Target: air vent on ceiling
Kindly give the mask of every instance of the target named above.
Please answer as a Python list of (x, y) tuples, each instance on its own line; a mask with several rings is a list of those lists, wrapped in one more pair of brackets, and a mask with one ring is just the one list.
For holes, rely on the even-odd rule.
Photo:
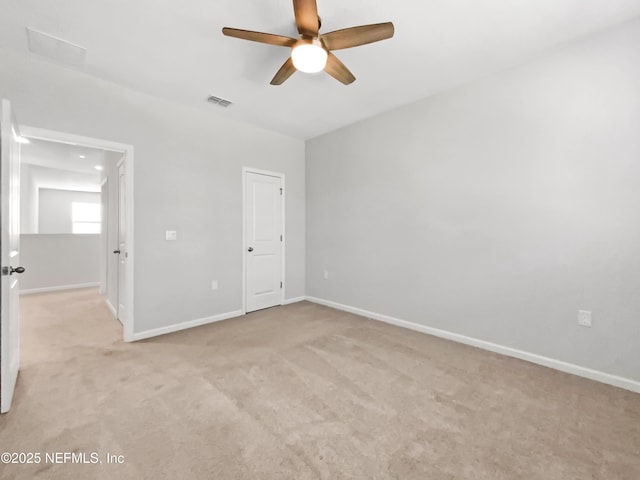
[(207, 98), (208, 102), (210, 102), (218, 105), (222, 107), (226, 108), (233, 104), (231, 101), (223, 99), (212, 95)]
[(85, 64), (86, 48), (80, 46), (45, 33), (27, 27), (27, 32), (30, 51), (34, 53), (51, 59), (60, 63), (76, 67), (81, 67)]

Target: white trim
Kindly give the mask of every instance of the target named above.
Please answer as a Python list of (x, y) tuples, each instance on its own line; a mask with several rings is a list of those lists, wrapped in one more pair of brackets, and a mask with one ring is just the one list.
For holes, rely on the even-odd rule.
[[(108, 175), (101, 182), (100, 196), (101, 214), (100, 252), (100, 295), (108, 295), (108, 283), (109, 279), (108, 275), (109, 265), (108, 243), (109, 235), (108, 223), (109, 209), (109, 190)], [(104, 201), (106, 195), (106, 203)]]
[(243, 261), (242, 266), (242, 314), (247, 314), (246, 301), (246, 251), (247, 247), (246, 242), (246, 232), (245, 227), (246, 221), (245, 217), (246, 207), (245, 203), (246, 197), (246, 174), (251, 173), (279, 178), (281, 182), (282, 194), (282, 200), (281, 204), (282, 214), (281, 223), (283, 239), (281, 243), (281, 278), (282, 284), (280, 301), (280, 305), (285, 305), (285, 293), (287, 285), (286, 278), (286, 242), (287, 238), (286, 231), (286, 213), (285, 202), (286, 198), (285, 177), (284, 173), (277, 172), (259, 169), (243, 166), (242, 169), (242, 257)]
[(213, 316), (180, 323), (168, 326), (132, 334), (131, 341), (136, 341), (176, 332), (179, 331), (191, 328), (205, 325), (233, 318), (238, 317), (243, 315), (244, 314), (239, 310)]
[(52, 233), (20, 233), (21, 238), (83, 238), (87, 237), (88, 238), (100, 236), (102, 234), (85, 234), (63, 233), (54, 234)]
[(242, 250), (242, 274), (241, 307), (242, 314), (246, 314), (246, 262), (246, 225), (245, 212), (246, 208), (245, 204), (246, 202), (246, 183), (245, 174), (247, 170), (247, 167), (242, 167), (242, 176), (241, 180), (242, 184), (242, 234), (241, 244)]
[(244, 166), (243, 169), (243, 173), (248, 172), (262, 175), (275, 177), (278, 178), (283, 178), (284, 174), (280, 172), (276, 172), (272, 171), (253, 168)]
[(21, 136), (34, 139), (50, 141), (67, 144), (120, 152), (127, 152), (131, 145), (95, 138), (82, 136), (56, 131), (24, 125), (20, 125)]
[(108, 299), (105, 299), (105, 302), (107, 307), (115, 319), (119, 319), (118, 318), (117, 312), (115, 308), (112, 304)]
[(299, 297), (292, 298), (290, 299), (286, 299), (283, 304), (284, 305), (288, 305), (299, 302), (304, 301), (307, 299), (305, 296), (301, 296)]
[(447, 331), (426, 326), (365, 310), (322, 299), (306, 296), (308, 301), (358, 315), (375, 320), (464, 344), (522, 360), (610, 385), (634, 392), (640, 393), (640, 382), (635, 380), (606, 373), (566, 362), (482, 340)]
[(37, 288), (21, 290), (19, 294), (24, 295), (42, 293), (60, 291), (77, 289), (92, 288), (100, 287), (100, 282), (96, 282), (94, 283), (76, 284), (48, 287)]
[(282, 214), (281, 223), (282, 232), (281, 251), (281, 276), (282, 280), (281, 299), (281, 305), (285, 305), (287, 283), (286, 280), (286, 243), (287, 239), (286, 230), (286, 207), (285, 209), (287, 191), (285, 183), (285, 174), (280, 175), (282, 192), (281, 205)]
[(23, 137), (31, 138), (112, 151), (123, 153), (125, 165), (126, 199), (127, 247), (126, 282), (126, 318), (120, 319), (123, 324), (123, 333), (124, 341), (133, 341), (134, 323), (134, 298), (134, 234), (134, 149), (132, 145), (95, 138), (82, 136), (51, 130), (21, 125), (20, 130)]

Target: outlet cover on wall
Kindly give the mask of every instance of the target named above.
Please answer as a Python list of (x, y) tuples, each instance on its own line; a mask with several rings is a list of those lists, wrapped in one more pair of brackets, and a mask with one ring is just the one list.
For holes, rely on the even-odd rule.
[(216, 280), (212, 280), (211, 287), (212, 290), (217, 290), (218, 288), (218, 281)]
[(177, 239), (177, 232), (175, 231), (166, 230), (166, 240), (169, 241), (176, 241)]
[(323, 277), (325, 280), (329, 279), (329, 272), (326, 270), (325, 269), (323, 273)]
[(592, 312), (590, 311), (583, 310), (579, 310), (578, 315), (578, 324), (581, 326), (587, 327), (591, 327), (592, 325), (592, 317), (591, 319)]

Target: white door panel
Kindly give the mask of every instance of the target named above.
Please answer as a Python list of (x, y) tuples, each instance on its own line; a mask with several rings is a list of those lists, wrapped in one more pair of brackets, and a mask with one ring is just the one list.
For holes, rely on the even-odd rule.
[(279, 285), (281, 280), (279, 275), (280, 265), (280, 260), (277, 255), (253, 255), (253, 291), (255, 295), (261, 295), (277, 293), (278, 295), (280, 289)]
[(126, 200), (125, 165), (124, 162), (119, 166), (118, 173), (119, 171), (118, 202), (118, 249), (119, 253), (118, 274), (118, 296), (117, 307), (118, 318), (123, 325), (126, 317), (126, 263), (128, 256), (126, 249), (126, 241), (127, 237), (126, 224)]
[(282, 181), (280, 177), (249, 172), (245, 172), (245, 210), (244, 215), (245, 219), (246, 273), (246, 311), (249, 312), (282, 304), (283, 273), (282, 268), (283, 203), (282, 186)]
[[(279, 196), (279, 183), (276, 185), (271, 182), (263, 184), (261, 179), (252, 181), (253, 214), (253, 228), (252, 241), (257, 242), (271, 242), (275, 241), (277, 228), (276, 221), (276, 213), (275, 211), (277, 207), (276, 196)], [(266, 177), (271, 179), (272, 177)]]
[(0, 115), (0, 164), (0, 193), (1, 203), (0, 226), (1, 230), (0, 243), (2, 270), (0, 290), (0, 413), (7, 412), (11, 406), (19, 369), (20, 345), (19, 296), (19, 273), (25, 270), (20, 267), (19, 224), (19, 215), (20, 183), (19, 162), (20, 146), (18, 142), (19, 132), (8, 101), (3, 100)]

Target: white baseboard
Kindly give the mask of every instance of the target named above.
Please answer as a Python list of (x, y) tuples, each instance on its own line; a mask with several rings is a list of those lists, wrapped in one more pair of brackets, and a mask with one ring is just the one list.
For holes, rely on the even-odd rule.
[(634, 392), (640, 393), (640, 382), (627, 378), (609, 374), (599, 371), (562, 361), (486, 341), (426, 326), (365, 310), (313, 297), (305, 297), (308, 301), (358, 315), (375, 320), (405, 328), (479, 348), (523, 360), (557, 370), (593, 380)]
[(289, 299), (286, 299), (283, 304), (284, 305), (288, 305), (306, 300), (306, 298), (305, 296), (302, 296), (293, 298)]
[(19, 294), (23, 295), (60, 291), (75, 289), (91, 288), (100, 287), (99, 281), (94, 283), (76, 284), (50, 287), (38, 288), (21, 290)]
[(114, 317), (114, 318), (118, 319), (118, 316), (117, 311), (110, 301), (107, 299), (105, 299), (105, 302), (107, 307)]
[(241, 310), (234, 311), (204, 318), (188, 321), (177, 324), (159, 328), (136, 333), (134, 333), (129, 341), (136, 341), (150, 338), (175, 332), (212, 323), (225, 320), (243, 315)]

